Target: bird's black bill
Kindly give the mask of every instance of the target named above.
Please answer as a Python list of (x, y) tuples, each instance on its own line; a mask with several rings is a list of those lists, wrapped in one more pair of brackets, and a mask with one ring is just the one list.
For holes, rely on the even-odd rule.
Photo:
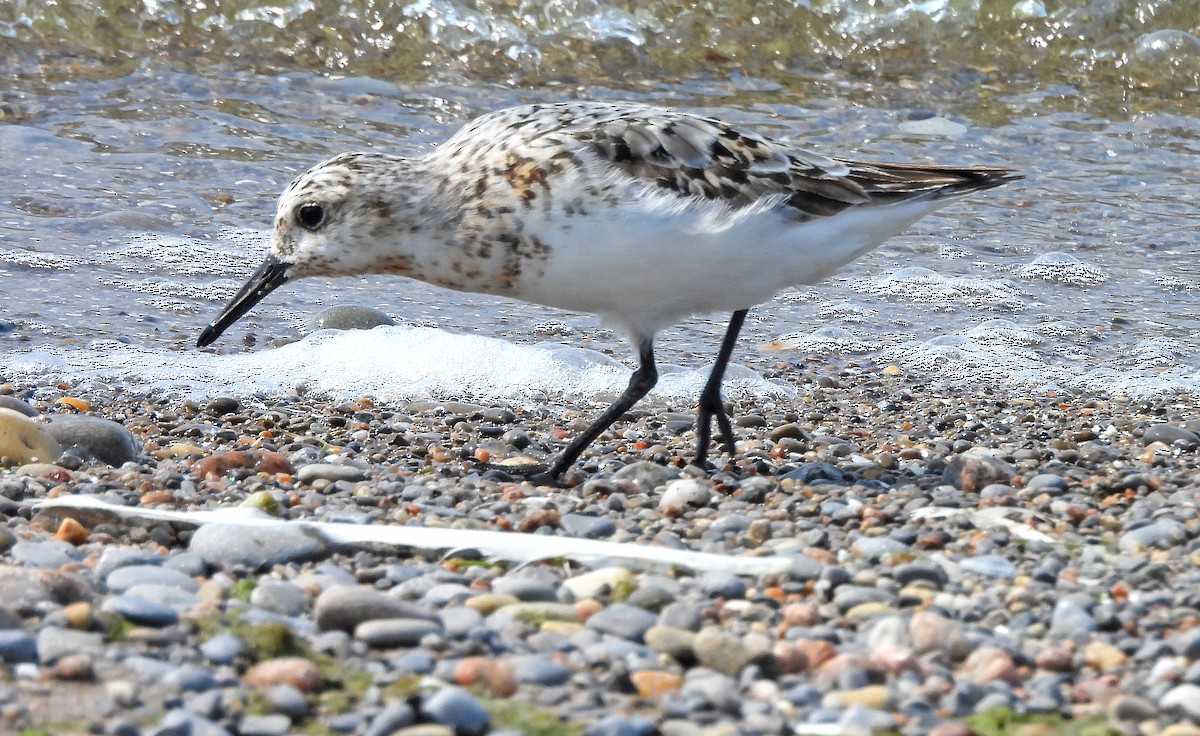
[(271, 292), (287, 281), (289, 264), (282, 261), (272, 254), (268, 256), (261, 265), (234, 296), (215, 320), (201, 332), (197, 342), (197, 347), (205, 347), (212, 343), (231, 325), (244, 315)]

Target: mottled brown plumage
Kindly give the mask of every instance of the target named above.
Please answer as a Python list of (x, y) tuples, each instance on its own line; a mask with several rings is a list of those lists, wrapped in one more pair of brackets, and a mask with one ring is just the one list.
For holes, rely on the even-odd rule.
[(669, 109), (629, 103), (571, 102), (505, 109), (476, 119), (424, 157), (402, 157), (374, 152), (342, 154), (299, 176), (279, 198), (270, 257), (199, 338), (205, 346), (265, 295), (292, 277), (391, 272), (458, 290), (498, 294), (565, 309), (598, 313), (626, 331), (638, 349), (639, 364), (625, 393), (566, 449), (550, 469), (556, 476), (576, 460), (589, 443), (650, 390), (657, 378), (651, 343), (657, 330), (691, 314), (721, 311), (734, 313), (709, 381), (700, 398), (696, 461), (705, 462), (713, 417), (731, 453), (735, 440), (719, 394), (723, 373), (747, 310), (787, 287), (823, 279), (954, 197), (1003, 184), (1020, 177), (1007, 169), (949, 167), (857, 161), (829, 156), (739, 130), (724, 122)]

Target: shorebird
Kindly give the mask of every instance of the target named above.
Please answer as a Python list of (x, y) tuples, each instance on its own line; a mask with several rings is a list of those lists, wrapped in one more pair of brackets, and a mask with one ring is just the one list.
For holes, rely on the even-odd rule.
[(317, 165), (291, 182), (279, 198), (270, 249), (261, 265), (198, 339), (204, 348), (278, 286), (302, 277), (386, 273), (402, 275), (460, 291), (501, 295), (552, 307), (594, 313), (626, 333), (637, 352), (638, 364), (622, 394), (560, 453), (547, 472), (560, 477), (600, 435), (652, 389), (658, 378), (653, 349), (655, 333), (690, 315), (719, 312), (732, 314), (711, 373), (699, 396), (694, 464), (706, 465), (714, 418), (728, 452), (736, 453), (736, 440), (721, 394), (723, 376), (748, 310), (787, 287), (820, 281), (953, 199), (1021, 178), (1011, 169), (859, 161), (826, 155), (741, 130), (725, 122), (672, 109), (622, 102), (568, 102), (514, 107), (479, 117), (425, 156), (404, 157), (375, 152), (345, 153)]

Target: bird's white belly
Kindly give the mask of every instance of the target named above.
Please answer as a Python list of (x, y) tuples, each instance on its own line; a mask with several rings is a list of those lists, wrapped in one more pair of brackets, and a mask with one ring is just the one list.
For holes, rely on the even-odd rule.
[(818, 282), (945, 202), (920, 202), (868, 208), (853, 208), (834, 216), (799, 223), (769, 204), (737, 212), (706, 201), (687, 206), (657, 207), (636, 203), (581, 217), (530, 224), (551, 249), (542, 276), (524, 281), (515, 297), (568, 310), (593, 312), (636, 335), (649, 335), (692, 314), (736, 311), (764, 302), (787, 286)]

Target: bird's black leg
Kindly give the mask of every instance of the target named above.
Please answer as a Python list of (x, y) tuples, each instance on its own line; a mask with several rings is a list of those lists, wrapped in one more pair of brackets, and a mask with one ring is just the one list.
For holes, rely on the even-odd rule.
[(659, 377), (653, 354), (652, 338), (647, 338), (638, 343), (639, 365), (632, 375), (625, 391), (595, 420), (578, 436), (572, 441), (555, 462), (548, 472), (550, 476), (557, 478), (578, 459), (580, 455), (593, 441), (653, 388)]
[(700, 395), (697, 416), (697, 442), (696, 453), (693, 463), (702, 468), (706, 463), (711, 434), (711, 419), (716, 418), (724, 443), (731, 454), (736, 451), (735, 439), (729, 417), (725, 409), (721, 392), (722, 381), (735, 344), (746, 317), (748, 310), (743, 309), (733, 313), (708, 380)]

